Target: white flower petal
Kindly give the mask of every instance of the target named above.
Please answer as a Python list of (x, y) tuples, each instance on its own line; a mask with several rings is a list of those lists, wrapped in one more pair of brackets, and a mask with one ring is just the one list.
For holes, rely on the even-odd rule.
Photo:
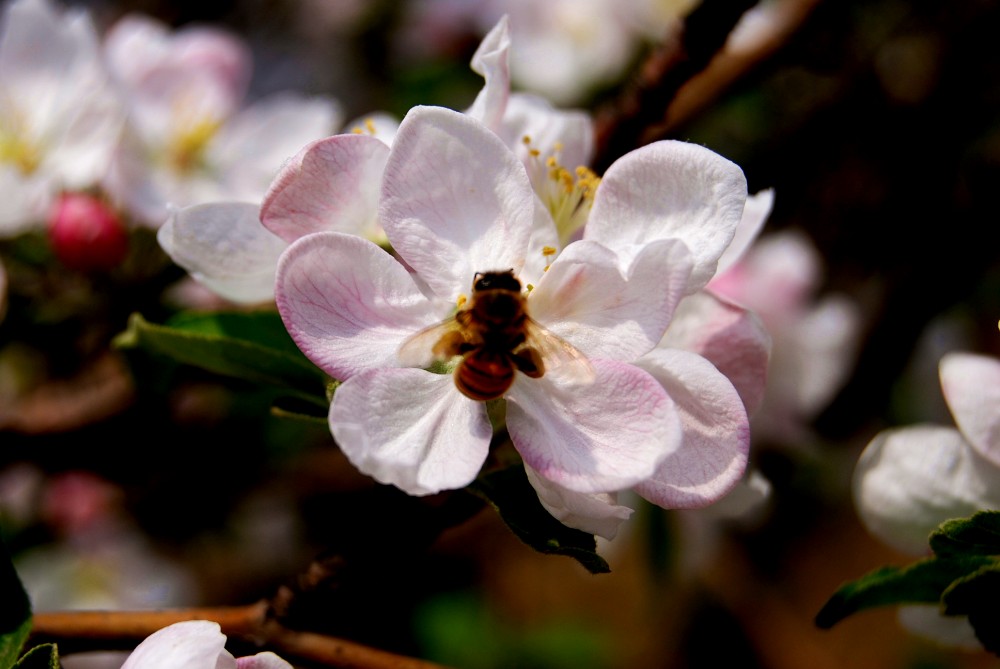
[(173, 211), (170, 217), (157, 233), (157, 239), (166, 253), (197, 280), (221, 296), (231, 301), (249, 304), (273, 300), (275, 273), (280, 255), (288, 244), (261, 226), (258, 205), (246, 203), (209, 203)]
[[(594, 148), (594, 136), (593, 123), (589, 115), (583, 111), (557, 109), (547, 100), (539, 96), (521, 93), (510, 96), (501, 126), (497, 132), (507, 145), (513, 149), (523, 162), (529, 160), (529, 150), (541, 150), (543, 157), (555, 153), (559, 163), (572, 170), (579, 166), (590, 166)], [(531, 141), (529, 146), (522, 140), (528, 136)]]
[(385, 164), (389, 151), (386, 145), (374, 137), (357, 134), (343, 134), (315, 141), (307, 145), (284, 166), (270, 187), (261, 207), (261, 220), (268, 229), (289, 242), (312, 232), (330, 230), (364, 236), (374, 241), (382, 235), (377, 218), (378, 196)]
[(527, 464), (548, 480), (568, 489), (585, 493), (598, 493), (629, 488), (652, 475), (661, 461), (681, 445), (681, 425), (675, 406), (660, 384), (647, 372), (628, 364), (605, 360), (591, 360), (597, 376), (593, 383), (569, 386), (558, 384), (547, 377), (531, 379), (518, 374), (507, 396), (507, 424), (513, 443)]
[(706, 291), (701, 291), (682, 300), (675, 311), (674, 318), (659, 346), (665, 348), (680, 349), (696, 353), (712, 362), (734, 384), (750, 416), (758, 409), (764, 397), (771, 346), (771, 338), (756, 315), (744, 308), (733, 304)]
[(500, 125), (507, 103), (510, 87), (510, 76), (508, 64), (508, 53), (510, 46), (510, 39), (507, 16), (503, 16), (484, 38), (471, 60), (471, 69), (485, 78), (484, 85), (466, 114), (479, 121), (492, 130), (496, 130)]
[(280, 259), (275, 287), (277, 307), (289, 332), (301, 350), (317, 365), (335, 378), (343, 380), (363, 370), (397, 365), (397, 349), (404, 339), (445, 316), (420, 291), (407, 271), (389, 254), (371, 242), (355, 236), (332, 232), (319, 232), (302, 238), (290, 246)]
[(591, 357), (631, 361), (654, 347), (661, 338), (683, 293), (692, 268), (691, 257), (685, 245), (677, 240), (663, 240), (650, 244), (637, 255), (627, 272), (623, 272), (617, 255), (602, 245), (587, 241), (572, 243), (560, 254), (530, 295), (529, 306), (532, 317)]
[(236, 661), (224, 648), (226, 640), (218, 623), (200, 620), (193, 620), (176, 623), (157, 631), (141, 642), (129, 656), (121, 669), (174, 669), (181, 666), (187, 669), (235, 669)]
[(272, 652), (262, 652), (251, 656), (236, 658), (236, 665), (237, 669), (293, 669), (292, 665)]
[(412, 495), (424, 495), (466, 486), (475, 478), (487, 456), (492, 430), (484, 404), (470, 400), (459, 393), (451, 376), (434, 374), (417, 368), (371, 370), (354, 376), (337, 389), (329, 413), (330, 430), (346, 456), (360, 470), (381, 482), (394, 485)]
[(766, 189), (748, 197), (743, 212), (740, 222), (736, 229), (733, 240), (719, 259), (717, 275), (722, 274), (741, 258), (757, 238), (773, 208), (774, 198), (774, 189)]
[(746, 411), (735, 388), (709, 361), (693, 353), (657, 348), (635, 363), (647, 370), (665, 388), (677, 407), (683, 428), (683, 444), (662, 462), (653, 476), (635, 487), (636, 492), (650, 501), (665, 508), (697, 508), (706, 506), (726, 495), (745, 473), (750, 443), (750, 430)]
[(965, 353), (950, 353), (943, 357), (938, 367), (944, 396), (960, 430), (979, 454), (1000, 467), (1000, 361), (988, 356)]
[(927, 425), (918, 425), (880, 432), (865, 448), (856, 467), (853, 483), (855, 506), (863, 523), (877, 537), (899, 550), (916, 556), (929, 552), (928, 535), (942, 522), (952, 518), (967, 517), (980, 510), (1000, 508), (1000, 469), (978, 455), (956, 429)]
[(540, 503), (550, 514), (566, 526), (597, 535), (609, 540), (614, 539), (621, 524), (631, 516), (633, 509), (617, 504), (617, 495), (613, 493), (579, 493), (564, 488), (538, 475), (530, 466), (525, 465), (527, 477), (538, 496)]
[(687, 245), (695, 260), (695, 268), (688, 286), (689, 293), (704, 286), (716, 272), (718, 260), (732, 240), (741, 218), (747, 196), (746, 180), (741, 169), (732, 162), (701, 146), (672, 140), (663, 140), (627, 153), (608, 168), (597, 190), (583, 238), (597, 241), (624, 254), (625, 261), (643, 245), (659, 239), (680, 239)]
[(239, 112), (228, 120), (208, 147), (207, 162), (222, 174), (229, 197), (255, 200), (261, 197), (283, 164), (309, 142), (330, 135), (342, 120), (338, 105), (330, 99), (288, 92), (272, 95)]
[(533, 225), (535, 198), (523, 166), (495, 134), (463, 114), (436, 107), (415, 107), (404, 118), (391, 149), (385, 172), (379, 217), (395, 251), (412, 267), (436, 294), (451, 301), (470, 290), (475, 272), (514, 270), (517, 274), (523, 265)]
[(897, 614), (900, 624), (910, 632), (943, 646), (971, 651), (982, 651), (983, 647), (975, 635), (975, 631), (966, 616), (947, 616), (942, 614), (939, 604), (921, 605), (900, 605)]

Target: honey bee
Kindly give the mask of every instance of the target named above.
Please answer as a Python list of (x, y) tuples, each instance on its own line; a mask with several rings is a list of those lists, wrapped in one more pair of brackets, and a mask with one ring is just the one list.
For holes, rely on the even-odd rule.
[(471, 297), (452, 317), (418, 332), (403, 342), (398, 353), (401, 363), (407, 366), (427, 367), (432, 361), (447, 361), (456, 356), (463, 356), (454, 371), (454, 381), (459, 391), (473, 400), (484, 401), (498, 398), (504, 395), (513, 383), (516, 370), (532, 378), (539, 378), (545, 374), (547, 367), (565, 372), (570, 379), (577, 382), (588, 382), (594, 379), (593, 369), (583, 354), (570, 344), (544, 328), (528, 315), (521, 284), (512, 271), (478, 273), (474, 276)]

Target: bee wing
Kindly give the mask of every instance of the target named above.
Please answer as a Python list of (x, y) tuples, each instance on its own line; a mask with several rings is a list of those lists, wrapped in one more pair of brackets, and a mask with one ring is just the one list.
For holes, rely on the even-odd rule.
[(455, 318), (451, 317), (443, 321), (427, 327), (408, 337), (400, 346), (397, 352), (397, 357), (401, 366), (425, 368), (430, 366), (433, 362), (447, 360), (458, 354), (457, 345), (465, 341), (461, 326)]
[(526, 335), (525, 346), (535, 349), (541, 357), (547, 372), (551, 371), (571, 382), (584, 384), (593, 382), (596, 376), (593, 368), (586, 356), (571, 344), (542, 326), (532, 319), (528, 318), (526, 322)]

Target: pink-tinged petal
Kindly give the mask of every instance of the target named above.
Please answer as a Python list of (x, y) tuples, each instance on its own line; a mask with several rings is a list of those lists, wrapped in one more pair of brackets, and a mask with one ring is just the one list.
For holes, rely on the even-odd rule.
[(507, 396), (507, 424), (513, 443), (527, 464), (541, 476), (563, 487), (581, 493), (600, 493), (629, 488), (652, 475), (661, 461), (681, 445), (682, 436), (680, 420), (675, 405), (661, 386), (651, 375), (637, 367), (616, 361), (592, 360), (597, 379), (588, 384), (563, 385), (549, 378), (531, 379), (518, 374)]
[(263, 652), (251, 656), (236, 658), (236, 669), (293, 669), (292, 665), (272, 652)]
[(285, 165), (269, 189), (261, 207), (261, 220), (268, 229), (289, 242), (312, 232), (330, 230), (363, 236), (374, 239), (381, 234), (377, 216), (379, 190), (389, 148), (375, 137), (357, 134), (342, 134), (315, 141), (307, 145)]
[(805, 312), (794, 326), (783, 332), (777, 329), (773, 334), (774, 344), (770, 376), (775, 382), (768, 387), (767, 402), (771, 399), (771, 389), (781, 387), (777, 377), (784, 376), (795, 384), (794, 388), (788, 387), (785, 395), (786, 405), (791, 407), (801, 416), (810, 418), (819, 413), (842, 387), (852, 372), (858, 346), (861, 327), (861, 315), (857, 303), (843, 295), (830, 295)]
[(565, 525), (609, 540), (614, 539), (621, 524), (631, 516), (633, 509), (617, 504), (617, 493), (579, 493), (561, 487), (539, 475), (529, 466), (525, 465), (527, 477), (538, 496), (540, 503), (551, 515)]
[(755, 311), (772, 327), (777, 327), (797, 318), (808, 303), (816, 289), (821, 275), (821, 262), (818, 252), (807, 236), (795, 229), (763, 236), (744, 257), (726, 272), (717, 276), (708, 286), (713, 293), (726, 297)]
[(331, 432), (348, 459), (362, 472), (383, 483), (394, 485), (411, 495), (423, 495), (464, 487), (474, 480), (486, 458), (492, 433), (492, 428), (483, 403), (470, 400), (459, 393), (451, 375), (434, 374), (420, 369), (399, 368), (368, 371), (353, 377), (337, 389), (329, 413)]
[(492, 130), (498, 129), (506, 107), (510, 89), (510, 76), (508, 64), (508, 53), (510, 46), (510, 39), (507, 16), (503, 16), (484, 38), (472, 58), (471, 69), (485, 78), (484, 85), (466, 114), (479, 121)]
[(397, 366), (397, 350), (402, 341), (445, 315), (422, 294), (407, 271), (389, 254), (373, 243), (361, 238), (334, 232), (321, 232), (303, 237), (288, 248), (279, 261), (275, 287), (277, 307), (290, 334), (301, 350), (317, 365), (335, 378), (343, 380), (363, 370)]
[(683, 429), (683, 444), (662, 462), (653, 476), (635, 487), (635, 491), (648, 500), (665, 508), (698, 508), (706, 506), (726, 495), (745, 473), (749, 451), (750, 433), (746, 411), (735, 388), (709, 361), (695, 354), (679, 350), (655, 349), (636, 363), (661, 383), (677, 406)]
[(327, 98), (286, 92), (273, 95), (259, 101), (230, 118), (209, 146), (207, 161), (219, 171), (228, 191), (233, 198), (259, 199), (266, 191), (283, 164), (309, 142), (329, 136), (342, 121), (338, 104)]
[[(589, 115), (583, 111), (555, 109), (548, 100), (538, 96), (527, 94), (511, 94), (501, 126), (497, 132), (507, 145), (513, 149), (523, 162), (529, 161), (530, 150), (540, 150), (542, 158), (555, 154), (559, 163), (572, 170), (579, 166), (589, 166), (593, 153), (593, 123)], [(525, 137), (530, 138), (530, 146), (523, 141)]]
[(650, 244), (638, 254), (626, 272), (621, 271), (617, 254), (596, 242), (582, 241), (571, 244), (561, 253), (530, 294), (529, 309), (533, 318), (590, 357), (631, 361), (654, 347), (660, 340), (684, 291), (692, 266), (691, 258), (684, 243), (674, 240), (663, 240)]
[(773, 208), (774, 200), (774, 189), (766, 189), (748, 197), (743, 212), (740, 222), (736, 229), (734, 238), (719, 260), (716, 276), (723, 274), (743, 256), (757, 238)]
[(535, 197), (522, 164), (495, 134), (465, 115), (442, 108), (416, 106), (404, 118), (391, 149), (385, 172), (379, 218), (394, 249), (436, 294), (451, 301), (470, 290), (475, 272), (512, 270), (518, 273), (523, 266), (534, 219)]
[(690, 248), (695, 260), (695, 267), (688, 285), (688, 293), (704, 286), (716, 272), (718, 260), (733, 238), (742, 215), (747, 195), (746, 181), (741, 169), (732, 162), (701, 146), (673, 140), (663, 140), (630, 152), (609, 167), (598, 188), (584, 236), (626, 254), (634, 254), (643, 245), (659, 239), (680, 239)]
[(693, 352), (711, 361), (735, 386), (750, 416), (759, 408), (764, 397), (771, 349), (771, 338), (758, 317), (754, 313), (705, 291), (686, 297), (678, 306), (671, 323), (659, 347)]
[(855, 506), (862, 521), (870, 532), (898, 550), (915, 555), (928, 554), (928, 536), (940, 523), (948, 519), (968, 516), (979, 510), (1000, 508), (1000, 468), (977, 454), (957, 430), (940, 426), (917, 425), (880, 432), (868, 445), (860, 457), (854, 473), (853, 488)]
[(247, 203), (208, 203), (173, 211), (168, 220), (158, 231), (157, 239), (166, 253), (197, 280), (222, 297), (235, 302), (252, 304), (273, 299), (275, 275), (279, 257), (288, 245), (262, 226), (259, 220), (259, 206)]
[(1000, 466), (1000, 361), (991, 357), (967, 353), (949, 353), (943, 357), (939, 365), (939, 373), (944, 396), (960, 431), (981, 456)]
[(181, 666), (187, 669), (235, 669), (236, 661), (224, 648), (226, 637), (222, 633), (218, 623), (201, 620), (195, 620), (176, 623), (161, 629), (149, 636), (138, 645), (122, 666), (122, 669), (174, 669)]

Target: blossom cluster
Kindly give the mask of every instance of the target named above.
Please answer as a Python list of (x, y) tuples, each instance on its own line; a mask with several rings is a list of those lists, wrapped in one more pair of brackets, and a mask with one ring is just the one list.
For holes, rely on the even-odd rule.
[(307, 141), (330, 134), (339, 124), (339, 107), (333, 100), (283, 92), (246, 104), (252, 64), (248, 47), (235, 36), (215, 27), (189, 27), (173, 32), (159, 21), (138, 13), (124, 15), (101, 36), (87, 12), (59, 7), (49, 0), (16, 0), (5, 5), (0, 32), (0, 238), (8, 238), (30, 230), (48, 228), (54, 250), (71, 268), (106, 269), (121, 261), (126, 249), (129, 226), (160, 227), (171, 208), (217, 198), (256, 198), (264, 190), (283, 160)]
[[(496, 433), (505, 429), (544, 508), (569, 526), (611, 538), (632, 510), (618, 503), (618, 494), (629, 490), (665, 508), (701, 508), (728, 493), (743, 476), (748, 462), (749, 416), (761, 402), (771, 340), (755, 314), (705, 287), (746, 251), (769, 212), (771, 193), (749, 196), (741, 168), (703, 146), (665, 139), (620, 157), (600, 178), (587, 168), (593, 148), (593, 124), (584, 112), (557, 109), (541, 97), (511, 92), (510, 35), (506, 17), (486, 36), (470, 63), (485, 85), (464, 112), (424, 105), (411, 109), (401, 121), (377, 112), (335, 135), (336, 104), (286, 93), (242, 108), (250, 62), (243, 43), (213, 28), (186, 28), (174, 32), (144, 16), (126, 15), (100, 39), (85, 14), (58, 11), (48, 0), (16, 0), (6, 11), (0, 62), (4, 101), (47, 100), (44, 110), (3, 107), (5, 128), (32, 123), (4, 136), (4, 178), (16, 180), (17, 192), (38, 195), (5, 213), (5, 232), (14, 233), (56, 211), (54, 232), (76, 219), (106, 220), (64, 193), (94, 193), (141, 225), (157, 228), (160, 245), (176, 263), (227, 300), (255, 304), (273, 300), (293, 340), (314, 363), (339, 383), (329, 410), (329, 428), (343, 452), (362, 472), (417, 496), (464, 487), (480, 475)], [(523, 317), (498, 316), (479, 304), (478, 276), (508, 275), (508, 298)], [(80, 87), (29, 92), (29, 87), (59, 79), (37, 74), (66, 66), (81, 68)], [(470, 393), (462, 375), (475, 364), (494, 393)], [(27, 46), (33, 40), (60, 45), (42, 55)]]

